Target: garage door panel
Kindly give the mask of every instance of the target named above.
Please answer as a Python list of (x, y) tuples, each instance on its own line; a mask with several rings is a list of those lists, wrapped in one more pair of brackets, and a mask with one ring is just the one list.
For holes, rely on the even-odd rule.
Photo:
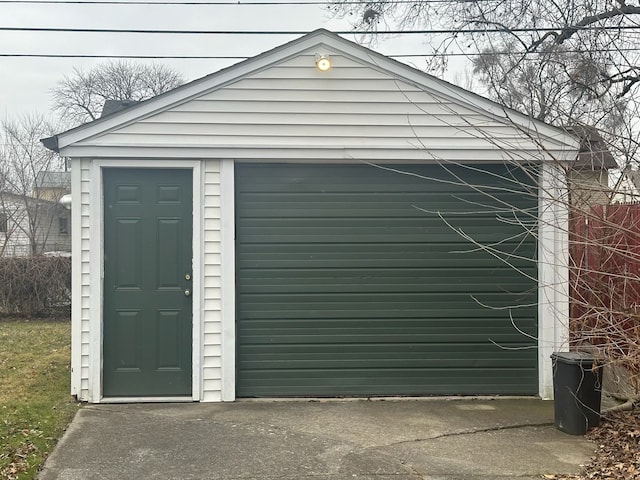
[[(529, 368), (535, 359), (535, 349), (525, 356), (513, 349), (526, 348), (526, 344), (519, 342), (509, 343), (505, 345), (512, 349), (508, 352), (498, 352), (492, 345), (488, 345), (484, 342), (473, 344), (452, 343), (444, 345), (426, 345), (419, 343), (395, 344), (391, 343), (369, 344), (365, 345), (355, 344), (345, 346), (335, 345), (330, 348), (325, 348), (320, 345), (309, 345), (298, 349), (287, 345), (247, 346), (241, 354), (242, 362), (240, 366), (243, 370), (249, 371), (291, 369), (295, 368), (306, 369), (314, 369), (320, 361), (324, 369), (387, 368), (503, 368), (504, 356), (509, 357), (511, 368)], [(477, 351), (472, 359), (465, 353), (470, 345)], [(294, 362), (289, 356), (293, 351), (296, 357)]]
[[(414, 243), (419, 244), (424, 242), (424, 238), (428, 235), (431, 240), (437, 243), (445, 243), (451, 239), (451, 228), (444, 228), (421, 232), (404, 232), (385, 230), (378, 230), (376, 238), (371, 238), (367, 232), (354, 230), (346, 231), (335, 228), (289, 228), (285, 230), (278, 230), (274, 228), (236, 229), (236, 235), (242, 237), (246, 243), (279, 244), (284, 250), (292, 243), (300, 244), (305, 243), (343, 244), (350, 243), (376, 243), (387, 244), (396, 240), (406, 243)], [(499, 232), (467, 228), (463, 232), (481, 244), (489, 244), (499, 242), (506, 237)], [(506, 232), (510, 239), (514, 236), (514, 232)]]
[[(537, 381), (537, 373), (535, 369), (476, 369), (479, 370), (445, 368), (445, 369), (430, 368), (428, 369), (365, 369), (325, 371), (305, 370), (280, 373), (277, 377), (266, 380), (263, 372), (257, 372), (255, 377), (248, 376), (254, 385), (250, 390), (246, 390), (241, 386), (238, 391), (239, 396), (271, 396), (274, 389), (280, 392), (282, 396), (299, 396), (300, 385), (304, 385), (308, 396), (341, 396), (346, 390), (351, 395), (424, 395), (424, 384), (430, 384), (430, 395), (451, 395), (451, 382), (459, 386), (457, 394), (464, 395), (512, 394), (513, 384), (520, 384), (523, 378), (533, 382)], [(534, 394), (536, 389), (531, 387), (527, 393)], [(448, 378), (449, 382), (443, 382), (442, 378)]]
[[(398, 359), (398, 355), (382, 355), (371, 358), (354, 358), (350, 359), (331, 357), (327, 358), (320, 356), (306, 360), (299, 360), (292, 363), (285, 360), (264, 360), (260, 363), (254, 362), (244, 363), (240, 365), (248, 376), (254, 370), (258, 379), (260, 371), (265, 372), (271, 369), (273, 375), (279, 375), (277, 371), (317, 371), (313, 368), (321, 361), (324, 369), (338, 371), (345, 370), (362, 370), (375, 369), (382, 370), (393, 369), (397, 370), (416, 369), (472, 369), (476, 368), (489, 369), (500, 369), (503, 363), (503, 359), (496, 357), (485, 357), (480, 355), (471, 362), (466, 357), (446, 357), (421, 353), (418, 358)], [(531, 359), (517, 356), (510, 366), (515, 369), (529, 368)]]
[(274, 269), (344, 268), (348, 265), (354, 268), (369, 268), (373, 267), (384, 268), (504, 268), (507, 264), (520, 269), (527, 268), (533, 273), (537, 269), (534, 261), (535, 245), (504, 242), (493, 247), (499, 251), (494, 255), (474, 256), (464, 255), (468, 250), (476, 247), (467, 244), (453, 241), (440, 243), (430, 242), (428, 250), (424, 248), (424, 243), (362, 244), (343, 244), (338, 252), (333, 244), (288, 244), (286, 250), (280, 245), (258, 244), (239, 244), (237, 249), (238, 257), (237, 266), (240, 274), (246, 273), (248, 269)]
[[(449, 319), (472, 315), (473, 319), (482, 320), (495, 317), (496, 312), (488, 308), (477, 309), (477, 307), (464, 309), (449, 305), (444, 308), (397, 309), (391, 308), (386, 304), (378, 304), (379, 308), (375, 308), (377, 305), (362, 304), (361, 308), (324, 310), (325, 304), (302, 304), (284, 309), (287, 305), (283, 305), (279, 308), (273, 306), (255, 307), (251, 310), (245, 308), (239, 312), (244, 321), (257, 319), (262, 320), (296, 319), (302, 317), (312, 320), (319, 321), (330, 319), (338, 319), (342, 318), (351, 320), (364, 318), (379, 319), (389, 319), (398, 316), (408, 316), (419, 319)], [(512, 316), (519, 321), (521, 313), (517, 311), (512, 311)], [(505, 319), (502, 318), (504, 324)]]
[[(314, 295), (329, 294), (344, 295), (352, 293), (386, 294), (439, 293), (456, 292), (463, 285), (474, 289), (477, 293), (501, 292), (518, 288), (525, 291), (530, 285), (530, 280), (523, 275), (515, 281), (511, 269), (425, 269), (415, 268), (393, 269), (366, 268), (356, 269), (294, 269), (243, 269), (239, 292), (244, 295), (257, 294), (304, 294), (313, 290)], [(529, 271), (529, 275), (535, 275), (535, 271)]]
[[(280, 312), (284, 314), (297, 311), (301, 312), (305, 315), (314, 311), (323, 312), (348, 312), (357, 316), (368, 316), (364, 312), (370, 310), (387, 312), (387, 317), (392, 318), (398, 316), (412, 316), (418, 318), (435, 310), (447, 310), (449, 316), (455, 317), (454, 312), (467, 316), (469, 311), (479, 315), (481, 311), (491, 312), (490, 308), (478, 308), (483, 305), (501, 308), (512, 306), (516, 301), (520, 305), (535, 302), (535, 296), (517, 293), (507, 295), (500, 293), (490, 294), (474, 292), (470, 293), (450, 293), (430, 292), (408, 293), (387, 293), (382, 296), (374, 292), (365, 294), (355, 293), (332, 294), (328, 299), (326, 295), (312, 293), (298, 294), (286, 294), (240, 295), (243, 302), (238, 311), (248, 313), (252, 311), (263, 312), (267, 317), (267, 312)], [(518, 309), (512, 309), (512, 314), (518, 315)]]
[[(434, 383), (440, 383), (444, 376), (457, 379), (464, 379), (465, 384), (477, 385), (484, 379), (490, 378), (490, 373), (495, 375), (499, 373), (501, 378), (493, 381), (498, 385), (506, 385), (517, 378), (521, 369), (505, 368), (488, 369), (482, 372), (471, 371), (466, 368), (454, 368), (450, 367), (440, 368), (429, 367), (412, 369), (402, 368), (370, 368), (352, 369), (346, 368), (334, 369), (287, 369), (274, 371), (273, 379), (265, 378), (264, 370), (256, 371), (254, 379), (257, 386), (263, 385), (267, 386), (271, 383), (278, 383), (287, 380), (306, 380), (308, 384), (310, 379), (323, 380), (324, 386), (337, 385), (361, 385), (370, 388), (371, 380), (378, 380), (379, 388), (387, 391), (387, 387), (394, 386), (400, 388), (407, 381), (407, 388), (414, 388), (426, 379), (430, 380)], [(247, 377), (251, 377), (251, 372), (247, 372)]]
[[(313, 335), (325, 332), (330, 332), (339, 335), (350, 334), (359, 336), (358, 341), (363, 341), (367, 335), (381, 343), (387, 342), (391, 337), (399, 332), (409, 331), (413, 334), (438, 335), (448, 335), (454, 343), (459, 342), (461, 333), (465, 333), (465, 342), (471, 342), (473, 336), (479, 336), (482, 342), (491, 334), (506, 338), (512, 334), (514, 341), (522, 341), (522, 337), (518, 336), (515, 328), (511, 330), (505, 329), (503, 318), (496, 318), (495, 313), (493, 317), (472, 319), (466, 318), (456, 318), (452, 315), (445, 318), (432, 318), (426, 323), (423, 317), (417, 318), (323, 318), (321, 323), (312, 318), (252, 320), (247, 319), (237, 328), (246, 338), (246, 344), (250, 344), (251, 337), (255, 337), (258, 342), (263, 334), (271, 337), (270, 345), (274, 343), (273, 339), (277, 335), (308, 335), (314, 343), (318, 342)], [(528, 334), (535, 334), (536, 321), (534, 316), (520, 317), (513, 315), (513, 321), (517, 328)], [(412, 343), (410, 335), (407, 343)], [(383, 335), (378, 339), (377, 334)]]
[(443, 243), (452, 239), (453, 229), (458, 229), (478, 243), (499, 242), (507, 238), (516, 238), (524, 236), (521, 225), (515, 224), (506, 224), (498, 231), (486, 229), (487, 220), (482, 218), (460, 222), (455, 219), (448, 219), (449, 225), (439, 218), (427, 219), (370, 219), (366, 221), (354, 219), (276, 219), (249, 219), (237, 222), (236, 233), (247, 243), (277, 243), (281, 244), (294, 243), (367, 243), (372, 242), (379, 243), (410, 242), (423, 243), (427, 235), (430, 241)]
[[(405, 167), (421, 178), (361, 165), (238, 165), (236, 171), (238, 396), (477, 394), (532, 394), (537, 391), (536, 242), (530, 231), (536, 217), (537, 198), (530, 186), (510, 180), (527, 181), (525, 172), (514, 173), (499, 165), (486, 166), (488, 174), (460, 167), (453, 175), (439, 166)], [(491, 197), (459, 184), (462, 176), (470, 183), (483, 184)], [(464, 239), (465, 234), (487, 247), (483, 249)]]
[[(527, 208), (520, 195), (510, 194), (502, 196), (498, 199), (488, 197), (481, 193), (470, 195), (451, 195), (444, 200), (441, 194), (402, 194), (392, 196), (376, 192), (375, 196), (356, 202), (354, 198), (357, 194), (325, 194), (313, 197), (313, 203), (297, 203), (301, 200), (299, 195), (245, 195), (243, 204), (239, 206), (238, 213), (241, 217), (250, 216), (254, 218), (272, 218), (275, 210), (281, 218), (353, 218), (395, 218), (400, 212), (403, 218), (422, 218), (424, 214), (421, 209), (459, 215), (470, 214), (487, 215), (487, 211), (512, 214), (512, 206)], [(523, 218), (527, 218), (526, 211), (518, 214)], [(407, 210), (407, 204), (415, 207)]]
[[(490, 329), (474, 331), (471, 329), (423, 329), (408, 333), (369, 331), (365, 332), (346, 329), (316, 329), (292, 330), (285, 332), (269, 329), (260, 329), (240, 332), (246, 345), (263, 343), (266, 337), (271, 344), (283, 345), (287, 344), (300, 345), (325, 344), (329, 343), (334, 345), (345, 344), (372, 344), (381, 342), (396, 343), (403, 343), (419, 342), (426, 345), (437, 343), (441, 344), (455, 343), (464, 335), (466, 348), (475, 355), (475, 344), (481, 344), (495, 342), (497, 348), (523, 342), (522, 333), (531, 334), (530, 329), (507, 331), (503, 329)], [(380, 337), (384, 337), (383, 341)]]
[[(451, 193), (474, 194), (478, 190), (490, 192), (502, 192), (507, 193), (522, 192), (536, 197), (535, 188), (522, 189), (523, 184), (534, 185), (531, 175), (535, 175), (535, 170), (524, 170), (517, 166), (508, 166), (503, 164), (463, 166), (452, 165), (448, 166), (400, 165), (383, 167), (356, 165), (305, 165), (304, 170), (298, 169), (299, 165), (280, 165), (285, 167), (292, 166), (288, 171), (280, 170), (277, 183), (273, 181), (273, 164), (242, 165), (255, 173), (252, 178), (250, 187), (246, 188), (247, 184), (238, 184), (239, 193), (273, 193), (278, 195), (298, 193), (311, 196), (309, 185), (318, 185), (323, 179), (331, 180), (323, 183), (320, 192), (354, 193), (419, 193)], [(357, 174), (357, 182), (353, 180)]]

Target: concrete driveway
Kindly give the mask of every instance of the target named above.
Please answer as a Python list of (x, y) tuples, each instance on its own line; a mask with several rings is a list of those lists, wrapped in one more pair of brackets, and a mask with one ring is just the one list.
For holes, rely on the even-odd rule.
[(144, 404), (87, 406), (81, 409), (39, 476), (39, 480), (132, 479), (314, 479), (393, 479), (458, 480), (535, 479), (541, 475), (577, 472), (580, 464), (587, 462), (593, 451), (593, 445), (582, 438), (565, 434), (553, 428), (553, 403), (532, 399), (453, 399), (387, 400), (315, 401), (244, 401), (228, 404)]

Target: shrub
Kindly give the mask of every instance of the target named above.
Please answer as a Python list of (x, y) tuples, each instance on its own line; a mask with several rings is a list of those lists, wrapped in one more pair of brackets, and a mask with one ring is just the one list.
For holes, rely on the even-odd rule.
[(0, 257), (0, 316), (36, 316), (40, 317), (69, 315), (70, 311), (71, 285), (71, 259), (67, 257), (30, 256), (32, 257)]

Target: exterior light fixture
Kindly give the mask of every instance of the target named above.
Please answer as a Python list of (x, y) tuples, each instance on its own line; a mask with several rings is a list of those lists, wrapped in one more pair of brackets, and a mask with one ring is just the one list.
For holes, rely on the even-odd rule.
[(331, 60), (329, 56), (325, 54), (319, 55), (320, 54), (316, 55), (316, 65), (319, 70), (323, 72), (325, 72), (331, 69), (332, 65)]
[(71, 194), (66, 194), (61, 197), (59, 201), (60, 204), (67, 209), (71, 209), (71, 202), (72, 204), (71, 197), (72, 197)]

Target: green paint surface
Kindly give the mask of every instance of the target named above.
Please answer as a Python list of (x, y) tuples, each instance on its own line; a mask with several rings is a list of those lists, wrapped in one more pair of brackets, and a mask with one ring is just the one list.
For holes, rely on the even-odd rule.
[(104, 174), (104, 265), (103, 390), (105, 396), (177, 396), (190, 395), (192, 391), (192, 313), (191, 296), (185, 296), (185, 290), (192, 290), (192, 281), (186, 280), (185, 275), (192, 275), (192, 179), (190, 170), (122, 169), (105, 169)]
[(431, 395), (450, 394), (535, 394), (537, 390), (537, 337), (537, 279), (535, 230), (538, 198), (534, 180), (537, 172), (503, 165), (446, 166), (392, 166), (395, 172), (367, 165), (272, 165), (240, 164), (236, 166), (237, 396)]

